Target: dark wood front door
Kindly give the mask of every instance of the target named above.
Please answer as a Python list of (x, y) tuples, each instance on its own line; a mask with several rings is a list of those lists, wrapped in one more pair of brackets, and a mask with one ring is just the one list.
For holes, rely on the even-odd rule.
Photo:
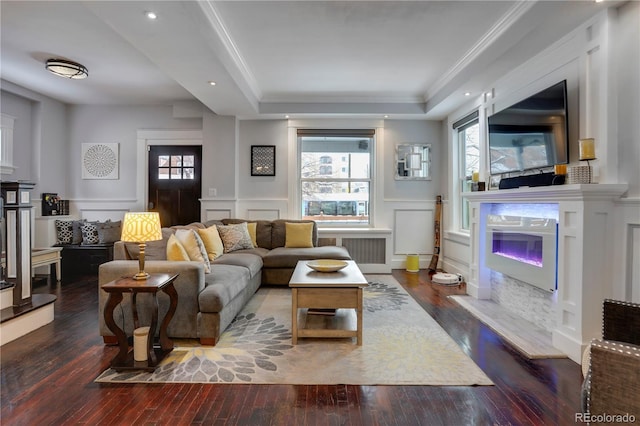
[(202, 151), (202, 146), (175, 146), (152, 145), (149, 151), (148, 167), (149, 173), (148, 182), (149, 190), (148, 197), (149, 203), (148, 210), (159, 212), (162, 226), (166, 227), (174, 225), (188, 224), (200, 220), (201, 177)]

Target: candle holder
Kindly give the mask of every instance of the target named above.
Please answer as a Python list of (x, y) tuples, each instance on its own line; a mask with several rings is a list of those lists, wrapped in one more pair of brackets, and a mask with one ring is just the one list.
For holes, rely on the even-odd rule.
[(589, 161), (596, 159), (595, 152), (595, 140), (592, 138), (585, 138), (583, 139), (579, 139), (579, 160), (588, 162), (586, 166), (580, 165), (572, 167), (569, 171), (569, 183), (592, 183), (593, 175), (592, 168)]

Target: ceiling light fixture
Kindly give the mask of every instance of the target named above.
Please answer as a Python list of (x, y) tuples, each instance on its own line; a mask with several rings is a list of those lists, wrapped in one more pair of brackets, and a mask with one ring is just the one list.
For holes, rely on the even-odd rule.
[(466, 92), (465, 91), (464, 96), (469, 96), (472, 94), (470, 92)]
[(214, 81), (209, 81), (208, 84), (212, 86), (215, 86), (216, 84), (216, 82)]
[(150, 20), (156, 20), (157, 18), (157, 14), (151, 11), (147, 11), (146, 13), (145, 11), (145, 16)]
[(50, 72), (56, 75), (67, 78), (74, 79), (83, 79), (88, 77), (88, 69), (82, 65), (78, 63), (71, 61), (60, 59), (53, 58), (46, 61), (46, 69)]

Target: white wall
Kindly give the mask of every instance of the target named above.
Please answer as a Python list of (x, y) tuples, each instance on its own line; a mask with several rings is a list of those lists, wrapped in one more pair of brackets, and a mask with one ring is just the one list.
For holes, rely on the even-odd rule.
[[(69, 197), (76, 202), (95, 200), (135, 200), (136, 196), (137, 149), (137, 131), (143, 129), (167, 130), (172, 129), (202, 129), (202, 119), (173, 119), (171, 106), (97, 106), (75, 105), (69, 107), (68, 121), (69, 127), (67, 151), (69, 166), (66, 172), (69, 180)], [(81, 158), (81, 147), (83, 143), (118, 143), (120, 156), (119, 178), (114, 180), (82, 179)]]
[(237, 169), (236, 165), (237, 159), (237, 121), (235, 117), (219, 116), (207, 111), (203, 118), (203, 171), (202, 180), (203, 190), (202, 194), (203, 198), (209, 198), (209, 188), (216, 189), (217, 193), (216, 200), (229, 199), (234, 200), (237, 196)]
[(613, 78), (618, 85), (617, 98), (617, 128), (619, 173), (617, 178), (622, 182), (628, 182), (630, 186), (629, 197), (640, 197), (640, 133), (640, 14), (640, 2), (636, 1), (626, 3), (620, 7), (614, 28), (615, 41), (614, 46), (614, 67)]
[[(441, 136), (440, 122), (421, 120), (388, 120), (384, 121), (385, 140), (384, 155), (379, 164), (383, 166), (386, 178), (384, 182), (384, 196), (386, 201), (397, 200), (434, 200), (440, 189), (441, 164), (440, 157), (442, 150), (446, 148), (446, 141)], [(417, 181), (395, 180), (395, 147), (399, 144), (412, 144), (410, 143), (431, 144), (431, 180), (425, 181)]]
[[(237, 166), (240, 173), (238, 195), (240, 199), (247, 200), (280, 199), (286, 199), (288, 195), (288, 170), (289, 166), (288, 155), (288, 129), (287, 120), (244, 120), (239, 122), (239, 157), (237, 161)], [(250, 169), (250, 153), (251, 145), (276, 145), (276, 176), (251, 176)]]

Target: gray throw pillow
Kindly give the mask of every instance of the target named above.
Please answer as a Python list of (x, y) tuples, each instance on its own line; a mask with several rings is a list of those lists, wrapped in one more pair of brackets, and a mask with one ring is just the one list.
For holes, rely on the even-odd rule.
[(108, 220), (105, 222), (99, 222), (96, 224), (98, 235), (99, 243), (104, 244), (113, 243), (120, 240), (121, 236), (121, 221), (112, 222)]

